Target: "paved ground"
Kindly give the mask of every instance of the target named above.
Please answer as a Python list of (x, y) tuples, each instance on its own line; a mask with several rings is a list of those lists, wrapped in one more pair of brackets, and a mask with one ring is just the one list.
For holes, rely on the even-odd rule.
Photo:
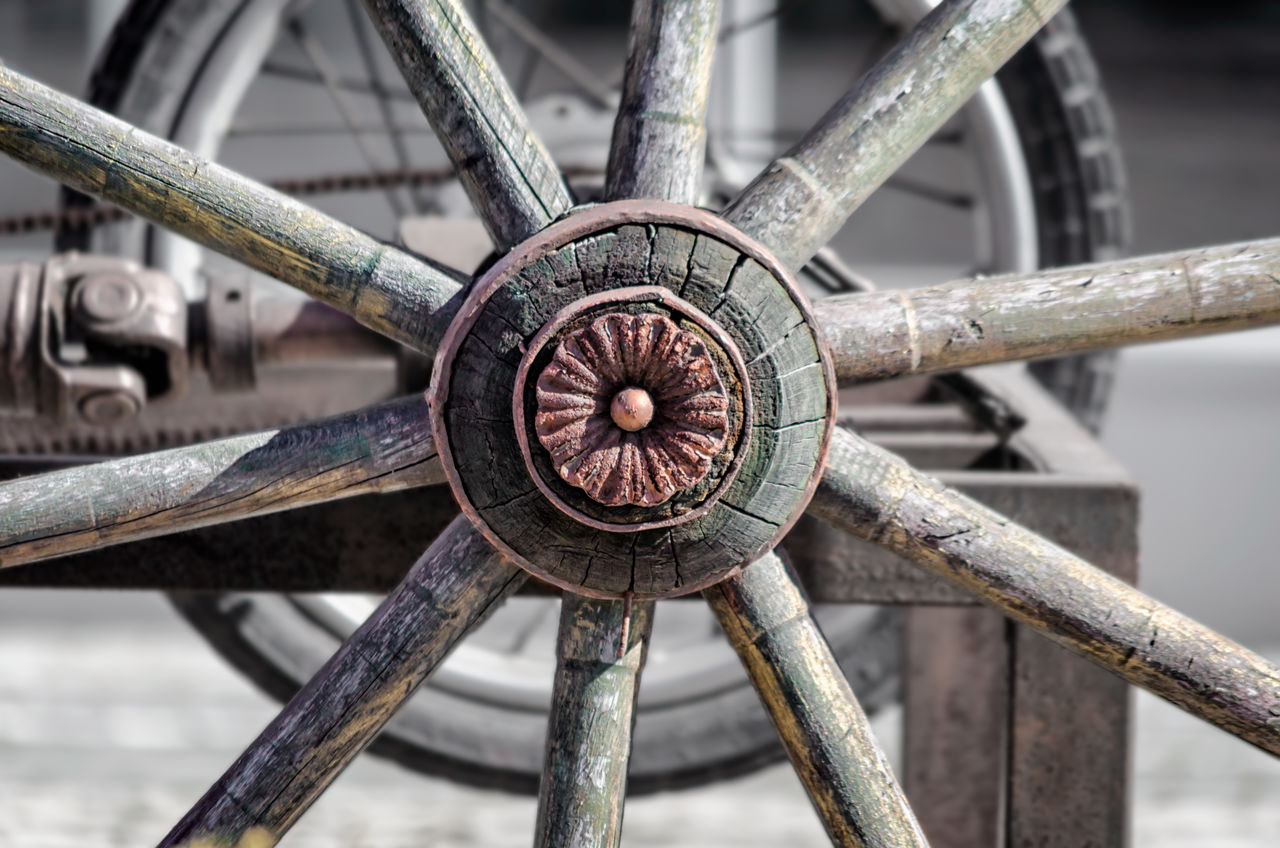
[[(27, 848), (121, 848), (154, 843), (272, 716), (276, 707), (229, 670), (154, 597), (124, 594), (62, 596), (34, 593), (0, 599), (0, 829), (0, 846)], [(1134, 825), (1134, 844), (1140, 848), (1261, 848), (1280, 841), (1280, 763), (1144, 694), (1137, 700)], [(311, 848), (528, 846), (534, 812), (533, 799), (469, 790), (365, 758), (356, 763), (288, 836), (284, 844)], [(825, 839), (791, 771), (785, 767), (707, 789), (636, 800), (628, 806), (625, 846), (821, 846)], [(897, 717), (888, 713), (875, 723), (891, 754), (896, 748)], [(48, 614), (56, 604), (62, 621)]]

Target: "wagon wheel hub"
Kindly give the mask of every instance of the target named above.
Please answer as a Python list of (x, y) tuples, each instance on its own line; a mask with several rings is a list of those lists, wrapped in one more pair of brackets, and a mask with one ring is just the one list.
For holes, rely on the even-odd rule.
[(461, 508), (486, 536), (530, 572), (565, 589), (598, 597), (678, 595), (704, 588), (775, 545), (806, 506), (819, 477), (832, 427), (835, 393), (830, 364), (806, 303), (786, 270), (760, 246), (712, 214), (678, 205), (647, 200), (607, 203), (577, 212), (514, 249), (476, 284), (442, 344), (432, 388), (432, 416), (441, 456)]

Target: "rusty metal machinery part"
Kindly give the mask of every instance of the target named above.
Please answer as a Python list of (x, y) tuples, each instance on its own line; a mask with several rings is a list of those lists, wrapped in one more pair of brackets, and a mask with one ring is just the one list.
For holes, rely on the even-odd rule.
[[(544, 495), (561, 510), (585, 525), (616, 532), (631, 532), (675, 525), (704, 515), (736, 476), (750, 447), (752, 409), (748, 370), (733, 340), (711, 318), (662, 286), (633, 286), (587, 296), (567, 306), (539, 331), (526, 348), (517, 371), (511, 411), (525, 468)], [(640, 392), (658, 416), (652, 424), (627, 432), (611, 418), (614, 402), (629, 392)], [(663, 332), (642, 335), (641, 328)]]
[(72, 253), (56, 255), (39, 264), (19, 262), (0, 266), (0, 351), (6, 364), (6, 380), (0, 395), (0, 414), (70, 424), (113, 426), (129, 422), (148, 402), (183, 396), (188, 380), (187, 305), (182, 293), (168, 276), (127, 259)]
[[(532, 573), (566, 590), (599, 597), (665, 597), (702, 589), (774, 546), (798, 518), (817, 484), (834, 420), (835, 392), (830, 362), (807, 305), (788, 273), (762, 248), (709, 212), (657, 201), (620, 201), (581, 209), (511, 251), (476, 284), (442, 344), (433, 381), (431, 414), (443, 463), (461, 508), (492, 542)], [(537, 411), (536, 380), (556, 350), (549, 342), (608, 314), (661, 315), (700, 337), (727, 389), (728, 433), (750, 433), (750, 438), (727, 439), (706, 477), (660, 504), (611, 506), (564, 482), (531, 426)]]
[[(539, 442), (550, 454), (560, 476), (606, 506), (656, 506), (705, 479), (712, 459), (724, 449), (729, 435), (729, 397), (704, 343), (660, 312), (636, 314), (609, 312), (561, 339), (537, 380), (535, 427)], [(519, 408), (523, 386), (517, 385), (516, 402)]]

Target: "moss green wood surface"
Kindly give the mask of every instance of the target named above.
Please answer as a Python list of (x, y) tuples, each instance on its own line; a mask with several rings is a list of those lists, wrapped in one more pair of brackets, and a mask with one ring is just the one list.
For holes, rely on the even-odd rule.
[(59, 182), (117, 205), (291, 285), (347, 313), (375, 331), (427, 353), (432, 353), (452, 314), (453, 299), (461, 293), (459, 278), (279, 193), (0, 66), (0, 151)]
[[(535, 840), (536, 848), (608, 848), (619, 844), (637, 695), (652, 625), (654, 603), (601, 600), (565, 593), (562, 600), (553, 695), (548, 726), (545, 764), (540, 788)], [(625, 623), (629, 605), (630, 621)]]
[(45, 473), (0, 484), (0, 568), (367, 493), (385, 492), (444, 482), (424, 400), (413, 396), (312, 423), (243, 435), (191, 446)]
[(198, 837), (214, 837), (234, 844), (243, 833), (256, 826), (277, 841), (365, 746), (462, 637), (479, 623), (524, 581), (524, 573), (495, 552), (465, 520), (458, 517), (434, 543), (387, 598), (161, 842), (161, 846), (176, 846)]
[(570, 194), (549, 153), (533, 133), (519, 103), (460, 0), (365, 0), (365, 5), (445, 149), (473, 203), (497, 245), (506, 249), (530, 236), (571, 207)]
[(927, 288), (835, 296), (816, 302), (814, 309), (832, 351), (837, 377), (842, 384), (958, 369), (983, 364), (1053, 356), (1251, 328), (1280, 322), (1280, 238), (1025, 274), (963, 280)]
[(1058, 10), (1066, 0), (945, 0), (870, 71), (789, 151), (775, 160), (724, 211), (725, 218), (773, 250), (783, 264), (797, 270), (823, 246), (857, 208)]
[(630, 42), (621, 100), (614, 126), (606, 189), (607, 199), (649, 197), (690, 204), (699, 202), (706, 141), (706, 111), (713, 57), (718, 34), (719, 0), (637, 0), (632, 7)]
[(926, 845), (925, 839), (854, 695), (827, 642), (821, 634), (797, 583), (778, 557), (771, 553), (703, 593), (741, 658), (832, 841), (838, 845), (871, 848), (905, 848)]
[(1138, 685), (1273, 754), (1280, 754), (1280, 668), (1098, 569), (907, 465), (903, 460), (843, 430), (837, 430), (827, 470), (810, 510), (839, 528), (893, 551), (966, 590), (1054, 640)]

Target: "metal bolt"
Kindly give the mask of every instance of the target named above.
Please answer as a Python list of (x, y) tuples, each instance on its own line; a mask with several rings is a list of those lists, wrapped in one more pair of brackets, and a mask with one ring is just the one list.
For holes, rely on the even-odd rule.
[(132, 419), (139, 411), (140, 405), (137, 399), (127, 391), (115, 389), (95, 392), (82, 398), (79, 403), (79, 410), (84, 419), (91, 424), (109, 426), (123, 423)]
[(142, 303), (143, 296), (136, 282), (130, 277), (117, 274), (100, 274), (82, 281), (75, 289), (75, 306), (83, 318), (91, 322), (114, 323), (129, 317)]
[(610, 410), (613, 421), (622, 429), (631, 432), (639, 431), (650, 424), (654, 414), (654, 404), (650, 395), (646, 390), (636, 387), (628, 387), (618, 392), (612, 400)]

